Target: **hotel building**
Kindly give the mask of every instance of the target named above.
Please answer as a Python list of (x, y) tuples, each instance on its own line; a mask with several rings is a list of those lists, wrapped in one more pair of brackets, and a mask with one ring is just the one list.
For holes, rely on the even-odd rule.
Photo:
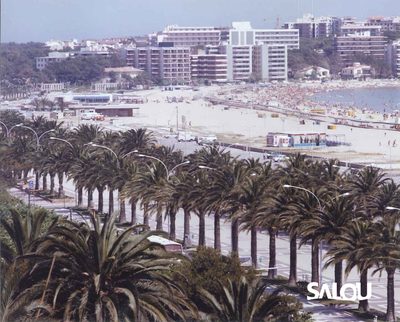
[(355, 34), (344, 36), (334, 37), (334, 50), (337, 51), (342, 58), (346, 62), (350, 62), (353, 55), (361, 53), (367, 55), (372, 55), (377, 58), (383, 60), (385, 57), (385, 46), (387, 43), (387, 37), (381, 36), (372, 36), (368, 35), (368, 32), (361, 34)]
[(122, 52), (123, 57), (127, 60), (127, 65), (146, 71), (149, 76), (163, 79), (169, 83), (173, 83), (177, 82), (182, 83), (187, 83), (191, 81), (190, 60), (190, 48), (178, 47), (140, 47), (136, 48), (130, 47), (124, 49)]

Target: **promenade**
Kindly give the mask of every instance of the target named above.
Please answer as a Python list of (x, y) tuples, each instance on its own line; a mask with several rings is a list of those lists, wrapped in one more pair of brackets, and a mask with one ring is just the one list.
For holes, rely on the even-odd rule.
[[(303, 304), (305, 310), (313, 310), (315, 320), (323, 322), (340, 321), (359, 321), (343, 311), (343, 307), (339, 308), (327, 307), (319, 303), (312, 301), (308, 301), (303, 297), (299, 297)], [(386, 308), (386, 272), (382, 276), (379, 280), (379, 274), (368, 278), (372, 285), (372, 296), (369, 307), (385, 312)], [(289, 277), (289, 237), (287, 233), (280, 232), (276, 242), (277, 252), (277, 273), (285, 278)], [(308, 244), (301, 247), (298, 251), (298, 265), (297, 272), (299, 280), (310, 280), (311, 274), (311, 248)], [(64, 216), (72, 217), (73, 220), (82, 221), (82, 217), (66, 208), (76, 205), (74, 203), (60, 204), (54, 204), (32, 195), (30, 201), (32, 205), (38, 205), (49, 209), (53, 209), (57, 214)], [(257, 238), (258, 248), (257, 254), (259, 259), (258, 266), (259, 269), (268, 269), (269, 239), (267, 232), (260, 231)], [(230, 222), (222, 220), (221, 225), (221, 246), (223, 254), (229, 254), (231, 247), (230, 241), (231, 239)], [(250, 235), (245, 232), (241, 232), (239, 236), (239, 257), (250, 257)], [(213, 247), (214, 242), (213, 217), (210, 216), (206, 218), (206, 246)], [(190, 225), (190, 235), (193, 245), (196, 245), (198, 241), (199, 221), (196, 215), (192, 214)], [(176, 233), (178, 239), (183, 239), (183, 211), (179, 211), (177, 215), (176, 224)], [(28, 203), (28, 194), (13, 187), (10, 191), (12, 195), (20, 198), (26, 203)], [(323, 283), (329, 284), (333, 282), (333, 268), (329, 268), (323, 272)], [(72, 182), (68, 181), (64, 183), (64, 188), (67, 195), (74, 196), (75, 192)], [(358, 272), (352, 271), (346, 283), (355, 283), (359, 282)], [(143, 222), (143, 211), (138, 206), (137, 216), (139, 223)], [(397, 271), (395, 278), (395, 284), (397, 292), (400, 284), (400, 275)], [(400, 317), (400, 302), (396, 296), (396, 314)], [(150, 227), (155, 230), (156, 224), (154, 218), (150, 218)], [(131, 221), (130, 207), (127, 207), (127, 221)], [(106, 210), (108, 206), (108, 199), (105, 193), (104, 206)], [(164, 222), (164, 230), (168, 231), (168, 221)], [(94, 194), (94, 201), (97, 205), (97, 194)], [(86, 195), (83, 202), (87, 202)], [(356, 304), (351, 307), (356, 309)], [(326, 249), (323, 250), (325, 255)], [(118, 206), (116, 202), (116, 210)]]

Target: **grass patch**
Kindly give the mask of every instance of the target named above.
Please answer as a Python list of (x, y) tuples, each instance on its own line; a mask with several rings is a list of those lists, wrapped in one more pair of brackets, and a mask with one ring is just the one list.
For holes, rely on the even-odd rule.
[[(360, 311), (356, 309), (345, 309), (346, 312), (357, 318), (362, 319), (368, 322), (374, 322), (374, 317), (377, 316), (378, 318), (377, 322), (382, 322), (386, 321), (385, 316), (387, 315), (386, 314), (380, 311), (374, 309), (370, 309), (370, 311), (368, 312)], [(400, 321), (399, 317), (398, 319), (397, 317), (397, 321)]]
[(65, 195), (64, 196), (64, 197), (59, 198), (58, 195), (58, 193), (51, 194), (49, 190), (45, 190), (47, 191), (36, 191), (35, 193), (39, 196), (43, 198), (51, 199), (73, 199), (75, 198)]

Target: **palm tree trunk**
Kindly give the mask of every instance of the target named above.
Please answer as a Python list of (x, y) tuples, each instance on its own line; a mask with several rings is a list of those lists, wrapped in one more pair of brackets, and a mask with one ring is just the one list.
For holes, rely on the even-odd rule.
[(120, 206), (119, 221), (120, 224), (125, 224), (126, 222), (126, 215), (125, 204), (125, 200), (120, 200), (121, 189), (120, 191), (119, 189), (118, 194), (118, 201), (116, 202), (120, 202)]
[(269, 231), (269, 263), (268, 278), (275, 278), (276, 276), (276, 268), (275, 270), (276, 264), (276, 229), (270, 226)]
[(35, 190), (39, 190), (40, 188), (40, 176), (38, 171), (35, 171)]
[(184, 232), (183, 241), (184, 239), (183, 247), (186, 248), (186, 247), (191, 245), (190, 230), (190, 213), (185, 207), (184, 210)]
[(395, 315), (395, 301), (394, 280), (394, 274), (395, 270), (392, 268), (386, 268), (387, 276), (387, 307), (386, 320), (390, 322), (394, 321), (396, 320)]
[(104, 201), (103, 194), (104, 188), (103, 186), (99, 186), (97, 187), (98, 195), (98, 213), (101, 214), (104, 212), (103, 207)]
[(91, 189), (88, 189), (88, 199), (87, 208), (91, 208), (92, 206), (93, 197), (93, 193)]
[(149, 220), (148, 207), (147, 202), (144, 206), (144, 213), (143, 224), (149, 226)]
[(55, 174), (50, 174), (50, 195), (54, 195), (55, 183)]
[(137, 221), (137, 215), (136, 206), (136, 202), (133, 202), (132, 200), (131, 205), (131, 225), (136, 225)]
[(176, 212), (171, 209), (169, 212), (170, 224), (170, 237), (169, 235), (170, 240), (175, 241), (176, 239)]
[(254, 224), (251, 228), (251, 249), (252, 267), (255, 269), (257, 269), (257, 228)]
[(161, 211), (157, 211), (156, 218), (156, 230), (163, 231), (163, 218), (162, 213)]
[(78, 207), (83, 207), (83, 189), (84, 188), (80, 187), (78, 189)]
[[(311, 268), (312, 272), (311, 281), (314, 282), (319, 283), (319, 246), (316, 242), (314, 238), (312, 240), (312, 245), (311, 250), (312, 254), (311, 259)], [(320, 285), (319, 288), (321, 287)], [(341, 292), (337, 293), (338, 294)]]
[(58, 198), (63, 198), (65, 194), (64, 193), (63, 184), (64, 174), (62, 173), (58, 173), (59, 185)]
[[(367, 297), (367, 292), (368, 274), (368, 270), (366, 269), (361, 273), (360, 277), (361, 291), (361, 296), (365, 297), (366, 295)], [(358, 310), (366, 312), (369, 312), (369, 304), (368, 299), (364, 300), (360, 300), (359, 303)]]
[(295, 235), (291, 238), (290, 245), (290, 266), (289, 285), (296, 285), (297, 281), (297, 234), (293, 234)]
[(239, 230), (239, 221), (236, 217), (236, 219), (232, 220), (231, 225), (231, 234), (232, 252), (238, 253), (238, 248)]
[(336, 263), (334, 268), (335, 282), (337, 286), (337, 294), (340, 294), (340, 290), (342, 286), (342, 273), (343, 269), (342, 262), (341, 260), (340, 262)]
[(113, 191), (110, 187), (109, 190), (109, 210), (108, 212), (110, 216), (114, 211), (114, 204)]
[(199, 216), (199, 241), (198, 245), (200, 246), (204, 246), (206, 245), (205, 238), (205, 213), (201, 213)]
[(221, 251), (221, 237), (220, 220), (220, 216), (219, 212), (215, 212), (214, 217), (214, 249), (220, 251)]
[(42, 190), (45, 191), (47, 190), (47, 174), (43, 174), (42, 183)]

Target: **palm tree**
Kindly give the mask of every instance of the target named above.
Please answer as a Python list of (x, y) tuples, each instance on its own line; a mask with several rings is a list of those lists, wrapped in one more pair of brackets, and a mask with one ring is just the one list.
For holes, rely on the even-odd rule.
[[(364, 220), (365, 219), (357, 219), (351, 222), (346, 230), (339, 236), (333, 240), (326, 255), (328, 259), (325, 264), (325, 268), (332, 265), (346, 261), (345, 277), (347, 278), (353, 268), (357, 267), (360, 276), (361, 292), (361, 296), (365, 297), (367, 294), (368, 271), (373, 265), (370, 254), (372, 253), (373, 242), (370, 237), (372, 230), (372, 223)], [(359, 310), (367, 312), (369, 311), (369, 306), (368, 299), (360, 300), (358, 308)]]
[(292, 297), (279, 295), (281, 290), (279, 289), (270, 294), (264, 292), (269, 284), (262, 284), (258, 279), (249, 285), (244, 276), (238, 282), (232, 282), (229, 278), (226, 287), (220, 281), (220, 291), (221, 301), (219, 302), (213, 295), (204, 289), (200, 291), (211, 305), (214, 310), (216, 316), (216, 320), (226, 322), (230, 321), (245, 322), (266, 321), (272, 318), (278, 320), (286, 320), (292, 316), (297, 320), (298, 316), (298, 310), (291, 304), (296, 302)]
[(143, 150), (151, 147), (155, 145), (156, 140), (152, 132), (148, 132), (147, 128), (141, 128), (137, 129), (133, 129), (126, 131), (121, 134), (121, 139), (119, 143), (120, 148), (121, 152), (125, 154), (135, 150), (143, 151)]
[(54, 310), (54, 317), (69, 321), (131, 321), (156, 320), (162, 321), (173, 320), (185, 320), (198, 317), (194, 307), (186, 297), (179, 285), (169, 277), (173, 266), (180, 265), (177, 259), (186, 260), (183, 256), (173, 255), (165, 251), (161, 245), (149, 242), (147, 238), (157, 233), (149, 232), (139, 235), (132, 235), (137, 227), (131, 227), (119, 235), (115, 226), (116, 213), (106, 217), (102, 227), (98, 217), (91, 216), (92, 231), (87, 225), (79, 225), (69, 222), (70, 226), (60, 226), (51, 230), (38, 242), (37, 251), (33, 254), (21, 256), (20, 260), (34, 261), (36, 264), (25, 277), (23, 281), (26, 285), (14, 301), (14, 315), (9, 316), (9, 320), (16, 320), (19, 304), (27, 297), (40, 296), (43, 291), (43, 282), (46, 278), (53, 258), (55, 258), (46, 304), (52, 303)]
[[(343, 197), (337, 196), (330, 199), (322, 211), (316, 216), (304, 221), (302, 228), (302, 244), (309, 240), (313, 240), (316, 245), (323, 241), (329, 244), (333, 243), (335, 240), (340, 239), (341, 235), (346, 234), (348, 228), (353, 220), (362, 216), (363, 214), (360, 209), (355, 208), (355, 204), (352, 197)], [(337, 260), (335, 264), (335, 282), (337, 286), (337, 294), (339, 294), (342, 286), (342, 261)]]
[(65, 109), (69, 107), (69, 103), (64, 101), (64, 99), (62, 98), (58, 100), (57, 105), (60, 108), (61, 112), (64, 112)]
[[(2, 273), (0, 279), (1, 294), (0, 309), (0, 317), (1, 321), (7, 321), (6, 317), (11, 312), (12, 300), (13, 296), (17, 296), (20, 290), (16, 286), (29, 267), (16, 261), (17, 257), (31, 252), (34, 248), (34, 241), (38, 239), (42, 233), (45, 220), (48, 214), (46, 210), (42, 208), (37, 210), (32, 213), (28, 212), (25, 219), (18, 210), (10, 207), (9, 211), (11, 219), (11, 224), (3, 218), (0, 219), (0, 223), (5, 230), (11, 242), (13, 247), (2, 240), (0, 242), (0, 254), (1, 258), (0, 265)], [(58, 217), (51, 224), (50, 229), (56, 224)]]
[[(255, 175), (245, 179), (247, 179), (240, 188), (239, 201), (245, 206), (236, 214), (242, 217), (241, 218), (242, 230), (246, 230), (251, 232), (251, 255), (253, 268), (257, 269), (257, 231), (258, 227), (256, 223), (256, 218), (258, 210), (263, 200), (268, 197), (269, 187), (268, 177), (264, 173), (261, 175)], [(270, 168), (270, 163), (268, 167)]]
[(374, 223), (372, 233), (370, 237), (373, 242), (372, 252), (369, 254), (369, 258), (378, 266), (373, 272), (373, 274), (385, 270), (387, 274), (387, 304), (386, 321), (396, 321), (395, 300), (394, 280), (395, 274), (395, 270), (399, 267), (400, 249), (400, 231), (397, 230), (400, 220), (394, 216), (387, 216), (384, 220)]

